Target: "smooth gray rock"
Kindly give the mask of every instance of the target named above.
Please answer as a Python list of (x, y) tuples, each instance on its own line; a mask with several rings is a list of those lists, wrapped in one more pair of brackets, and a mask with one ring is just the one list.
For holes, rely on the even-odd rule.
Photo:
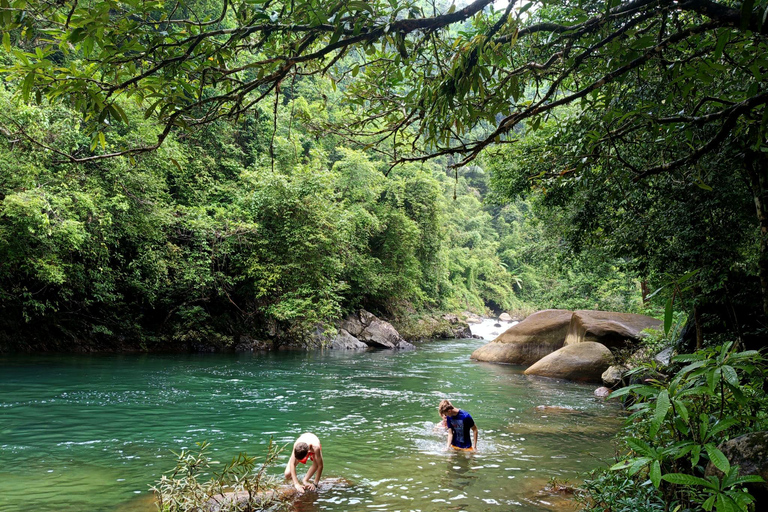
[(499, 316), (499, 320), (503, 322), (507, 322), (508, 323), (513, 321), (512, 317), (507, 313), (503, 313)]
[(627, 370), (626, 366), (615, 365), (611, 366), (602, 374), (601, 379), (604, 385), (609, 388), (614, 388), (620, 384), (623, 376)]
[(595, 397), (604, 399), (609, 397), (611, 390), (607, 387), (603, 386), (596, 389), (595, 388), (594, 395)]
[(341, 323), (341, 329), (345, 330), (360, 341), (371, 347), (393, 349), (411, 349), (415, 348), (414, 346), (403, 339), (395, 328), (389, 323), (364, 310), (361, 310), (356, 313), (350, 315)]
[(659, 364), (663, 366), (667, 366), (670, 364), (673, 353), (673, 347), (668, 347), (654, 356), (654, 360)]
[(346, 350), (365, 350), (369, 348), (367, 344), (364, 343), (344, 329), (340, 329), (338, 334), (332, 339), (330, 346), (331, 349)]

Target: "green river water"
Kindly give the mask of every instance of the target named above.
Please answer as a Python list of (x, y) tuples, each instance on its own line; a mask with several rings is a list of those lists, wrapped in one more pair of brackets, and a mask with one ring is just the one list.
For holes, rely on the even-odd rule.
[[(525, 377), (520, 367), (473, 362), (468, 357), (484, 340), (452, 340), (421, 343), (415, 351), (354, 353), (341, 351), (289, 352), (257, 354), (45, 356), (0, 356), (0, 512), (57, 511), (147, 512), (155, 510), (148, 487), (176, 464), (172, 451), (195, 447), (196, 442), (208, 440), (218, 460), (228, 460), (240, 451), (262, 455), (271, 435), (279, 444), (291, 443), (301, 432), (312, 431), (321, 439), (325, 461), (324, 477), (345, 481), (303, 496), (294, 511), (508, 511), (563, 510), (562, 498), (541, 492), (551, 477), (577, 482), (579, 473), (600, 465), (612, 455), (611, 439), (622, 422), (618, 406), (593, 399), (594, 386)], [(436, 408), (441, 398), (450, 398), (456, 406), (470, 411), (479, 427), (479, 451), (473, 454), (445, 452), (443, 435), (434, 428), (439, 419)], [(270, 472), (280, 475), (288, 455)], [(564, 411), (536, 409), (543, 405), (573, 409)]]

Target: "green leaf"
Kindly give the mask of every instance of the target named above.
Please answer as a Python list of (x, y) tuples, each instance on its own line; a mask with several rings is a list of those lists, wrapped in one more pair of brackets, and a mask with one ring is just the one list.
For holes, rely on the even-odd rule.
[(716, 368), (706, 373), (707, 385), (711, 394), (714, 393), (716, 387), (719, 382), (720, 373), (720, 368)]
[(711, 430), (709, 435), (712, 437), (729, 428), (740, 423), (739, 419), (733, 418), (729, 418), (718, 422)]
[(734, 481), (734, 485), (739, 485), (745, 483), (762, 483), (766, 481), (763, 478), (757, 475), (746, 475), (739, 477)]
[(670, 402), (668, 392), (667, 390), (662, 390), (659, 394), (656, 404), (656, 408), (654, 416), (656, 421), (660, 422), (663, 421), (666, 415), (670, 408)]
[(170, 158), (170, 160), (178, 170), (183, 172), (183, 170), (182, 168), (176, 159), (172, 158)]
[(735, 512), (739, 509), (733, 507), (735, 504), (726, 495), (721, 493), (717, 495), (717, 512)]
[(3, 39), (2, 37), (3, 43), (3, 47), (5, 48), (6, 52), (10, 53), (11, 51), (10, 34), (6, 30), (3, 34)]
[(727, 475), (730, 471), (731, 467), (729, 462), (723, 453), (713, 444), (709, 443), (704, 446), (711, 461), (715, 467)]
[(115, 102), (115, 103), (111, 104), (110, 106), (114, 112), (121, 121), (126, 124), (129, 124), (129, 121), (127, 115), (119, 104)]
[(622, 470), (627, 468), (632, 464), (632, 460), (625, 460), (627, 461), (622, 461), (613, 465), (609, 468), (611, 471)]
[(22, 97), (24, 102), (27, 103), (29, 102), (30, 93), (34, 84), (35, 78), (35, 72), (31, 70), (26, 76), (23, 82), (22, 87)]
[(707, 511), (709, 511), (713, 508), (717, 495), (711, 495), (707, 500), (706, 499), (702, 505), (702, 508)]
[(629, 447), (636, 452), (641, 455), (655, 457), (656, 453), (647, 443), (639, 439), (629, 438), (626, 442)]
[(705, 365), (706, 365), (707, 362), (703, 360), (699, 360), (701, 361), (696, 361), (682, 368), (679, 372), (679, 374), (683, 374), (684, 375), (688, 373)]
[(652, 461), (652, 459), (648, 457), (641, 457), (634, 460), (629, 468), (628, 473), (631, 476), (635, 474)]
[(711, 483), (705, 479), (686, 474), (680, 473), (667, 473), (660, 478), (663, 480), (674, 484), (685, 485), (703, 486), (708, 488), (712, 488)]
[(650, 479), (654, 487), (658, 488), (660, 484), (661, 478), (661, 473), (660, 462), (656, 459), (651, 466), (649, 474)]
[(608, 397), (612, 399), (627, 395), (634, 390), (640, 387), (642, 385), (630, 385), (611, 392), (610, 396)]
[(691, 464), (692, 468), (698, 465), (699, 460), (700, 458), (701, 446), (697, 445), (692, 448), (691, 453)]
[(722, 372), (723, 376), (728, 383), (738, 388), (739, 383), (739, 379), (737, 373), (733, 367), (729, 365), (724, 365), (722, 368)]
[(673, 311), (672, 307), (673, 305), (672, 298), (667, 300), (665, 309), (664, 322), (664, 332), (667, 336), (671, 328), (673, 317)]
[(741, 11), (741, 30), (745, 30), (748, 28), (750, 20), (752, 16), (752, 12), (754, 8), (755, 0), (744, 0), (742, 4)]

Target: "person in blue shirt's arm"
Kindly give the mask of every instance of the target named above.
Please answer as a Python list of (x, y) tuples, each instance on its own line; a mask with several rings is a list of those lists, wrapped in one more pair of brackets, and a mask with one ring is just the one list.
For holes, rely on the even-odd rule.
[[(447, 448), (472, 451), (477, 449), (478, 435), (478, 430), (473, 419), (469, 413), (453, 406), (451, 402), (447, 400), (442, 400), (439, 405), (439, 413), (446, 418), (446, 425), (449, 431)], [(470, 439), (470, 431), (472, 435)]]

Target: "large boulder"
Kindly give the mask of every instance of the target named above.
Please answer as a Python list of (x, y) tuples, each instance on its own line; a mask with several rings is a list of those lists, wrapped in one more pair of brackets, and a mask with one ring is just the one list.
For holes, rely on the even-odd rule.
[(367, 344), (364, 343), (357, 338), (353, 336), (346, 330), (342, 328), (335, 337), (330, 341), (330, 349), (349, 350), (365, 350), (369, 348)]
[(530, 365), (547, 355), (562, 347), (570, 324), (572, 312), (567, 310), (543, 310), (530, 315), (524, 320), (508, 329), (490, 343), (483, 346), (474, 351), (470, 357), (479, 361), (497, 362), (521, 365)]
[(568, 345), (546, 356), (528, 368), (523, 374), (528, 375), (533, 375), (577, 381), (594, 382), (600, 382), (602, 374), (611, 365), (613, 357), (609, 349), (600, 343), (592, 342), (585, 342), (572, 345)]
[(662, 322), (649, 316), (642, 315), (601, 311), (577, 310), (572, 314), (564, 344), (571, 345), (586, 342), (595, 342), (600, 343), (610, 348), (622, 348), (639, 341), (643, 337), (642, 330), (647, 329), (661, 329)]
[[(768, 431), (749, 433), (721, 443), (718, 447), (724, 454), (732, 466), (739, 466), (739, 476), (756, 475), (761, 477), (768, 482)], [(746, 485), (750, 492), (756, 499), (756, 510), (768, 510), (768, 483), (750, 483)], [(705, 476), (715, 475), (722, 479), (723, 474), (709, 462), (705, 471)]]
[(403, 339), (395, 328), (389, 323), (364, 310), (361, 310), (356, 313), (350, 315), (341, 323), (341, 329), (346, 330), (349, 334), (370, 347), (394, 349), (411, 349), (415, 348), (412, 344)]

